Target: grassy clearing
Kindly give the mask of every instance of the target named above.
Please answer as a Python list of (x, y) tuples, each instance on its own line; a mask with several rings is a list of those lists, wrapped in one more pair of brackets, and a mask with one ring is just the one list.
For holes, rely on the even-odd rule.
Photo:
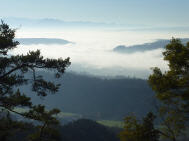
[(114, 127), (123, 128), (124, 125), (123, 121), (119, 121), (107, 120), (101, 120), (97, 121), (97, 123), (110, 127)]
[[(124, 124), (123, 121), (108, 120), (99, 120), (96, 122), (105, 126), (112, 127), (123, 128)], [(82, 116), (78, 114), (73, 113), (69, 113), (61, 112), (56, 116), (61, 119), (68, 118), (74, 118), (78, 119), (76, 118), (81, 118)], [(15, 112), (16, 111), (21, 113), (26, 112), (29, 110), (22, 108), (15, 108)]]
[[(59, 118), (72, 117), (79, 117), (82, 115), (71, 113), (61, 112), (56, 116)], [(14, 110), (20, 113), (23, 113), (28, 111), (28, 109), (20, 108), (15, 108)]]
[(69, 113), (61, 112), (57, 115), (59, 118), (72, 117), (81, 117), (81, 115), (73, 113)]

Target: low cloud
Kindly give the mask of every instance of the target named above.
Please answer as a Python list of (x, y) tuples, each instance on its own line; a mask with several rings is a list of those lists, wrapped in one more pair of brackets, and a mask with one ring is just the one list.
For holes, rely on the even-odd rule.
[[(119, 75), (136, 77), (145, 78), (150, 72), (150, 68), (153, 67), (157, 66), (165, 70), (166, 68), (166, 62), (161, 58), (163, 58), (161, 54), (162, 54), (163, 49), (159, 49), (151, 51), (142, 52), (129, 54), (120, 54), (113, 52), (105, 50), (93, 50), (90, 48), (84, 47), (84, 45), (76, 44), (69, 44), (64, 46), (58, 45), (34, 45), (20, 46), (12, 52), (15, 54), (19, 54), (21, 53), (25, 54), (30, 50), (35, 50), (40, 49), (42, 53), (45, 57), (58, 58), (62, 57), (63, 58), (70, 57), (71, 59), (72, 64), (69, 70), (102, 76), (117, 76)], [(93, 48), (95, 48), (94, 45)]]
[[(119, 76), (121, 75), (134, 77), (147, 78), (151, 71), (150, 68), (155, 67), (159, 67), (163, 70), (167, 70), (167, 62), (164, 61), (162, 54), (163, 48), (159, 48), (152, 50), (142, 52), (126, 53), (122, 54), (112, 51), (115, 47), (121, 44), (128, 46), (152, 42), (158, 39), (171, 39), (171, 33), (166, 34), (162, 33), (134, 32), (129, 31), (119, 32), (110, 31), (102, 30), (81, 30), (77, 29), (71, 30), (45, 30), (37, 31), (29, 29), (25, 31), (19, 31), (16, 38), (60, 38), (69, 41), (74, 42), (74, 44), (63, 44), (59, 45), (55, 44), (47, 45), (42, 44), (36, 45), (21, 45), (16, 49), (13, 50), (12, 53), (17, 54), (26, 54), (30, 50), (35, 50), (40, 49), (42, 53), (45, 57), (57, 58), (61, 57), (63, 58), (70, 57), (72, 64), (69, 70), (96, 75), (103, 76)], [(181, 36), (176, 36), (174, 37), (186, 38), (187, 36), (183, 35)]]

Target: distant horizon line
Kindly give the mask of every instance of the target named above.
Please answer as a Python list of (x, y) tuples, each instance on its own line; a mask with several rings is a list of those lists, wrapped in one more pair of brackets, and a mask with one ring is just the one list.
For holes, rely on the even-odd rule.
[(9, 22), (9, 20), (15, 20), (11, 22), (14, 22), (23, 20), (27, 21), (40, 22), (53, 22), (60, 25), (63, 24), (76, 24), (74, 25), (81, 24), (85, 24), (92, 27), (93, 26), (104, 26), (111, 27), (122, 28), (119, 30), (124, 30), (125, 28), (131, 30), (165, 30), (176, 30), (176, 31), (180, 30), (184, 31), (188, 30), (189, 32), (189, 26), (183, 25), (174, 26), (160, 25), (157, 26), (157, 25), (138, 24), (124, 23), (109, 22), (102, 22), (88, 21), (84, 20), (86, 21), (69, 20), (65, 20), (57, 18), (47, 17), (41, 18), (37, 18), (19, 17), (12, 17), (8, 16), (10, 17), (1, 17), (0, 19), (4, 20), (5, 22)]

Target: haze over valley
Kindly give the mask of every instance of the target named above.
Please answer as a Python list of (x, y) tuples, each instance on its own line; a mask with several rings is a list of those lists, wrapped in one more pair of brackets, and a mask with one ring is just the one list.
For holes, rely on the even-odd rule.
[[(84, 73), (97, 76), (113, 77), (118, 76), (123, 76), (141, 78), (146, 79), (149, 75), (151, 71), (150, 68), (153, 67), (158, 66), (165, 71), (167, 68), (166, 62), (162, 58), (162, 53), (163, 49), (172, 37), (178, 38), (187, 38), (187, 31), (183, 31), (177, 32), (171, 30), (167, 27), (167, 31), (156, 30), (155, 27), (153, 32), (147, 29), (140, 25), (131, 27), (131, 25), (127, 29), (127, 25), (123, 25), (109, 24), (95, 24), (84, 22), (72, 22), (71, 26), (68, 26), (70, 22), (65, 22), (52, 19), (42, 20), (29, 20), (35, 22), (34, 26), (25, 23), (29, 23), (27, 19), (22, 19), (13, 18), (12, 27), (18, 27), (16, 37), (21, 44), (18, 48), (12, 51), (13, 54), (26, 54), (30, 50), (35, 50), (39, 49), (45, 57), (59, 58), (60, 57), (64, 58), (69, 56), (72, 60), (72, 64), (69, 69), (70, 70), (79, 73)], [(132, 49), (139, 45), (138, 50), (136, 47), (136, 51), (130, 51), (122, 53), (116, 53), (115, 48), (121, 45), (126, 47), (130, 45)], [(137, 30), (137, 28), (143, 28), (143, 30)], [(146, 48), (142, 51), (139, 51), (143, 48)], [(189, 39), (184, 39), (185, 42)], [(8, 19), (7, 22), (12, 20)], [(19, 22), (21, 26), (19, 28)], [(60, 26), (56, 26), (57, 23)], [(121, 31), (120, 28), (124, 28)], [(151, 46), (148, 45), (151, 43)]]

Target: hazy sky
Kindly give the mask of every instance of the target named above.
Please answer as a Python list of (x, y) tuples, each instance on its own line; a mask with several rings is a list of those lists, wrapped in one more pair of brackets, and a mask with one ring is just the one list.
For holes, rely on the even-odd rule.
[(68, 21), (87, 21), (98, 22), (113, 23), (126, 24), (124, 23), (131, 24), (139, 24), (159, 26), (189, 26), (189, 14), (188, 16), (189, 10), (188, 6), (189, 4), (189, 0), (0, 0), (0, 17), (13, 17), (36, 18), (55, 18)]

